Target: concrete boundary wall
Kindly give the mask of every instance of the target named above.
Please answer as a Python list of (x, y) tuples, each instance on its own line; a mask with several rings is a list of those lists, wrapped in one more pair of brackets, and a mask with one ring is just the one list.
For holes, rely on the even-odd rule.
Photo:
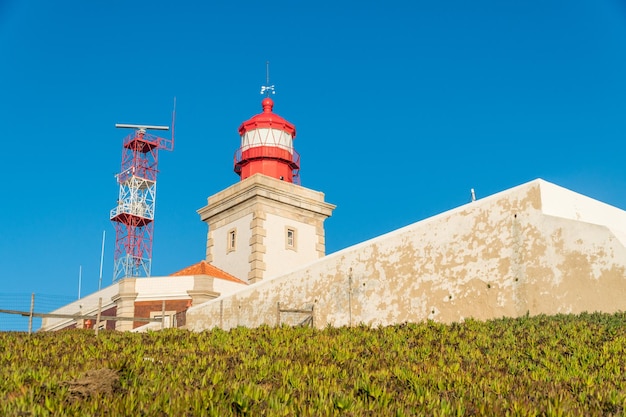
[(565, 188), (547, 182), (542, 180), (537, 180), (540, 184), (542, 192), (542, 210), (544, 214), (585, 222), (607, 226), (624, 245), (626, 245), (626, 212), (615, 207), (578, 193), (573, 192)]
[[(536, 180), (531, 182), (468, 204), (332, 254), (285, 275), (264, 280), (235, 293), (190, 308), (187, 313), (187, 328), (198, 331), (214, 327), (254, 326), (277, 323), (278, 315), (277, 302), (284, 308), (307, 309), (313, 306), (315, 327), (363, 324), (382, 325), (430, 319), (443, 322), (461, 321), (469, 317), (481, 319), (532, 314), (578, 313), (585, 311), (613, 312), (626, 309), (626, 249), (619, 235), (625, 212), (543, 181)], [(575, 212), (582, 213), (577, 217), (568, 206), (573, 201), (585, 201)]]

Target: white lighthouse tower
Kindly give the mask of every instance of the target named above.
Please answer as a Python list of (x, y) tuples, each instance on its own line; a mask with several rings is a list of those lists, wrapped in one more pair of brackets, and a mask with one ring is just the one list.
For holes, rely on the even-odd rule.
[[(324, 201), (324, 194), (299, 185), (300, 158), (293, 145), (296, 134), (295, 126), (280, 116), (273, 112), (274, 101), (266, 96), (262, 101), (262, 112), (242, 123), (239, 129), (240, 147), (235, 153), (234, 170), (240, 177), (240, 182), (208, 198), (208, 204), (198, 211), (202, 220), (208, 224), (208, 233), (206, 258), (211, 264), (245, 281), (252, 283), (280, 274), (325, 256), (324, 220), (330, 216), (335, 206)], [(271, 86), (266, 86), (262, 92), (272, 90)]]

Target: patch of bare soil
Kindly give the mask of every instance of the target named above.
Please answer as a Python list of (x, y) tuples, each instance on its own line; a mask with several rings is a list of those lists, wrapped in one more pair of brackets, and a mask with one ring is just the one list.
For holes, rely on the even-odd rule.
[(64, 385), (68, 386), (70, 395), (74, 398), (79, 399), (86, 398), (99, 393), (102, 394), (110, 394), (120, 389), (120, 378), (117, 372), (107, 368), (87, 371), (81, 378), (65, 382)]

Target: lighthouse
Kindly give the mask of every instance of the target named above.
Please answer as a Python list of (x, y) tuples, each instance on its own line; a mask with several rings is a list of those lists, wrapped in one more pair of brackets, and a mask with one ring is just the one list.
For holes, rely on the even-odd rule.
[(216, 267), (248, 283), (254, 283), (277, 276), (325, 256), (324, 221), (331, 216), (335, 206), (324, 201), (324, 193), (300, 186), (300, 157), (293, 145), (296, 134), (295, 126), (273, 111), (274, 101), (266, 96), (261, 102), (262, 112), (243, 122), (238, 129), (239, 145), (234, 157), (234, 170), (240, 181), (208, 198), (207, 205), (198, 210), (200, 217), (208, 226), (206, 260)]

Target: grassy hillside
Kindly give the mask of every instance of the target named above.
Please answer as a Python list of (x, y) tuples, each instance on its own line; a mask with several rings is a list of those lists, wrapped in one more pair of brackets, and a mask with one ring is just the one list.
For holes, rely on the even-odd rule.
[(42, 334), (0, 333), (0, 416), (54, 415), (213, 416), (244, 415), (309, 416), (516, 415), (520, 416), (623, 415), (626, 407), (626, 313), (612, 315), (596, 314), (545, 316), (443, 325), (431, 322), (379, 328), (271, 328), (218, 330), (196, 333), (178, 330), (140, 334), (104, 332), (97, 339), (91, 332), (77, 330)]

